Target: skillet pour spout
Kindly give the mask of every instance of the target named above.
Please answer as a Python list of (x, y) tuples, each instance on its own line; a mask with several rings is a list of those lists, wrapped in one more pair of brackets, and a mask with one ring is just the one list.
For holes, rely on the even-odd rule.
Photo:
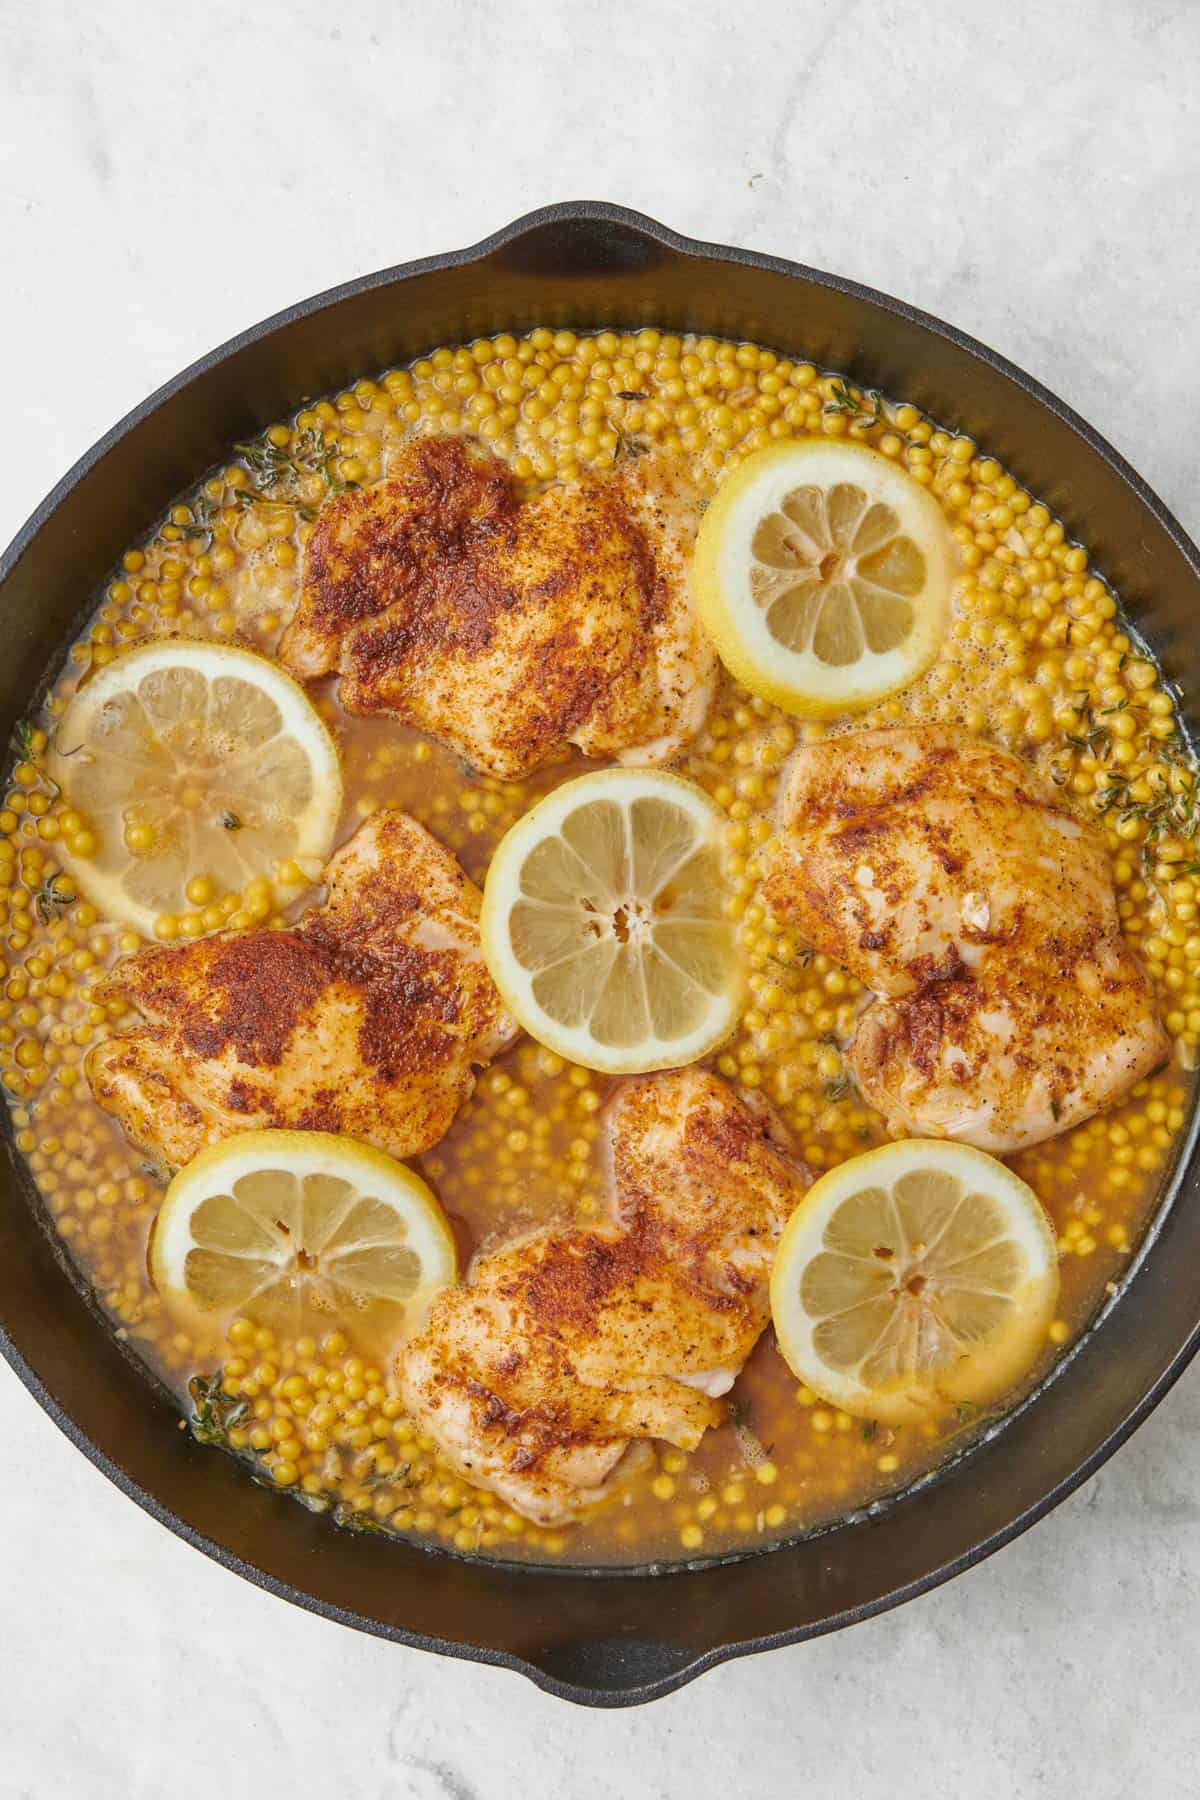
[[(490, 1561), (347, 1531), (244, 1479), (244, 1473), (179, 1430), (177, 1406), (119, 1344), (53, 1242), (10, 1136), (0, 1196), (0, 1350), (32, 1394), (83, 1453), (160, 1522), (228, 1568), (300, 1606), (386, 1639), (518, 1670), (555, 1695), (599, 1707), (641, 1703), (666, 1694), (722, 1660), (833, 1631), (924, 1592), (1009, 1542), (1088, 1477), (1133, 1432), (1182, 1371), (1200, 1343), (1200, 1229), (1194, 1116), (1182, 1137), (1158, 1219), (1118, 1291), (1045, 1384), (969, 1449), (902, 1495), (769, 1551), (664, 1568), (539, 1568)], [(7, 655), (0, 681), (5, 736), (25, 710), (113, 562), (198, 472), (312, 395), (443, 345), (502, 330), (649, 326), (752, 340), (905, 397), (985, 445), (1085, 540), (1192, 712), (1200, 689), (1200, 554), (1158, 499), (1100, 436), (1037, 382), (960, 332), (883, 294), (781, 259), (691, 240), (623, 207), (584, 201), (541, 209), (473, 247), (374, 273), (288, 309), (207, 355), (132, 411), (67, 473), (0, 558)]]

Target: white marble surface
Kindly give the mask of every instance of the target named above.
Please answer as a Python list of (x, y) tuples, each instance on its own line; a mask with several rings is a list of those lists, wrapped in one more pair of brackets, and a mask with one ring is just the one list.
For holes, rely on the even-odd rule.
[[(0, 542), (73, 458), (144, 393), (208, 347), (294, 298), (391, 261), (471, 241), (535, 204), (580, 195), (625, 200), (690, 233), (788, 253), (888, 289), (959, 323), (1048, 381), (1120, 446), (1195, 533), (1200, 531), (1194, 444), (1200, 377), (1197, 328), (1200, 8), (1166, 0), (1023, 0), (942, 8), (919, 0), (764, 0), (756, 9), (674, 0), (603, 5), (358, 0), (356, 6), (221, 0), (187, 10), (130, 1), (0, 0)], [(695, 1797), (808, 1789), (830, 1800), (945, 1794), (980, 1800), (1080, 1792), (1170, 1800), (1195, 1793), (1200, 1734), (1194, 1670), (1200, 1643), (1200, 1371), (1187, 1378), (1130, 1446), (1061, 1511), (981, 1570), (900, 1612), (830, 1640), (725, 1668), (659, 1705), (631, 1714), (584, 1714), (548, 1699), (515, 1676), (425, 1657), (360, 1637), (285, 1607), (208, 1563), (144, 1517), (83, 1462), (0, 1367), (0, 1800), (128, 1800), (331, 1790), (351, 1800), (505, 1800), (508, 1795)]]

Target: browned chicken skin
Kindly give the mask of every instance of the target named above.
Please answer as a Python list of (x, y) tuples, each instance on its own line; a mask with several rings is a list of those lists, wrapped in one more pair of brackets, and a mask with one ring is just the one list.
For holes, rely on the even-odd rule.
[(135, 1030), (110, 1036), (92, 1049), (84, 1065), (96, 1102), (116, 1115), (134, 1142), (169, 1165), (182, 1165), (205, 1145), (240, 1131), (269, 1127), (329, 1130), (364, 1139), (399, 1157), (419, 1153), (439, 1140), (475, 1084), (472, 1070), (497, 1054), (517, 1034), (479, 953), (479, 895), (448, 850), (402, 812), (384, 808), (370, 817), (327, 865), (327, 900), (288, 929), (221, 932), (185, 945), (148, 947), (116, 965), (106, 990), (131, 1002), (146, 1022)]
[(850, 733), (796, 752), (780, 789), (778, 838), (764, 893), (774, 911), (881, 996), (861, 1018), (850, 1056), (863, 1094), (894, 1125), (911, 1134), (947, 1136), (1001, 1153), (1045, 1140), (1112, 1103), (1170, 1053), (1148, 979), (1122, 934), (1104, 843), (1048, 792), (1020, 760), (961, 730), (931, 727)]
[(689, 1449), (724, 1415), (715, 1397), (728, 1389), (769, 1319), (769, 1274), (781, 1229), (810, 1182), (810, 1174), (771, 1143), (768, 1129), (721, 1080), (696, 1067), (626, 1083), (608, 1114), (615, 1217), (598, 1229), (546, 1231), (478, 1258), (467, 1282), (437, 1298), (425, 1330), (401, 1350), (398, 1371), (406, 1409), (468, 1480), (499, 1493), (512, 1507), (541, 1524), (564, 1521), (598, 1498), (632, 1439), (656, 1437)]
[(648, 456), (609, 475), (555, 485), (526, 500), (513, 473), (495, 457), (458, 439), (432, 437), (411, 443), (384, 481), (338, 498), (322, 511), (308, 548), (300, 605), (279, 646), (282, 664), (302, 680), (339, 672), (341, 702), (354, 714), (385, 713), (448, 742), (478, 769), (512, 780), (564, 755), (572, 744), (589, 755), (661, 761), (677, 753), (702, 727), (717, 667), (691, 600), (689, 566), (697, 515), (695, 495), (675, 462)]

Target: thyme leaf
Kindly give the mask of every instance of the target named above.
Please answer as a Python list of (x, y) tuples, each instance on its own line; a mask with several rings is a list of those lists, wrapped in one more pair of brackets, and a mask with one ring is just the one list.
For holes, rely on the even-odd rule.
[(853, 1076), (848, 1071), (844, 1071), (835, 1078), (825, 1083), (824, 1088), (825, 1097), (832, 1102), (838, 1102), (847, 1096), (855, 1087)]
[(189, 1424), (193, 1435), (202, 1444), (229, 1447), (229, 1430), (244, 1417), (248, 1410), (248, 1402), (226, 1394), (222, 1386), (223, 1370), (219, 1369), (210, 1379), (196, 1374), (188, 1383), (188, 1390), (195, 1408)]
[(192, 517), (187, 525), (176, 527), (184, 540), (206, 539), (205, 548), (211, 547), (213, 534), (211, 527), (211, 522), (217, 510), (215, 502), (202, 490), (187, 505)]
[(39, 918), (43, 925), (48, 925), (52, 917), (58, 909), (73, 904), (76, 897), (75, 891), (64, 892), (59, 887), (60, 876), (56, 874), (50, 877), (37, 892), (35, 899), (35, 907)]
[[(1064, 742), (1080, 753), (1090, 753), (1099, 759), (1108, 757), (1111, 751), (1111, 734), (1107, 727), (1096, 723), (1090, 698), (1085, 692), (1075, 694), (1075, 710), (1081, 714), (1082, 731), (1075, 733), (1064, 733)], [(1108, 710), (1118, 711), (1119, 707)]]
[(232, 811), (225, 811), (222, 815), (221, 821), (222, 827), (228, 831), (236, 831), (242, 829), (244, 822), (239, 815)]
[(873, 395), (874, 411), (869, 413), (859, 400), (853, 396), (843, 379), (834, 379), (831, 383), (832, 394), (826, 399), (822, 410), (828, 414), (839, 414), (853, 417), (871, 427), (880, 423), (882, 418), (881, 399), (878, 393)]
[(619, 390), (616, 397), (621, 400), (627, 402), (647, 401), (650, 395), (644, 390)]
[(34, 727), (28, 719), (20, 719), (15, 723), (11, 734), (10, 743), (19, 761), (28, 761), (33, 757), (32, 738)]
[(625, 432), (620, 427), (616, 427), (617, 441), (613, 453), (614, 464), (623, 460), (633, 460), (647, 453), (650, 447), (648, 443)]
[(371, 1514), (356, 1512), (352, 1507), (340, 1502), (333, 1510), (332, 1516), (335, 1523), (342, 1528), (362, 1534), (380, 1534), (385, 1532), (385, 1526)]
[(1064, 733), (1064, 741), (1073, 748), (1083, 753), (1089, 753), (1099, 758), (1108, 756), (1111, 746), (1111, 737), (1106, 727), (1094, 726), (1085, 734)]
[(857, 415), (859, 411), (858, 403), (850, 393), (843, 381), (836, 380), (831, 383), (832, 392), (823, 405), (823, 411), (833, 414), (842, 414)]

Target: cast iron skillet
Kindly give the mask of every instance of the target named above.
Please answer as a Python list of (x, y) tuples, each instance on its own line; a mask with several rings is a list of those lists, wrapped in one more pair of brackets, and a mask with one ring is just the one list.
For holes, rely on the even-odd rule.
[[(0, 1188), (0, 1348), (21, 1380), (78, 1448), (154, 1517), (228, 1568), (310, 1610), (385, 1638), (519, 1670), (551, 1693), (587, 1704), (617, 1706), (662, 1696), (724, 1659), (829, 1632), (930, 1589), (1013, 1539), (1089, 1476), (1147, 1415), (1189, 1362), (1200, 1340), (1200, 1230), (1193, 1118), (1157, 1228), (1120, 1293), (1038, 1396), (937, 1478), (856, 1520), (769, 1552), (663, 1572), (547, 1571), (505, 1567), (346, 1532), (250, 1482), (229, 1458), (202, 1449), (178, 1428), (178, 1412), (107, 1330), (43, 1226), (34, 1194), (10, 1143)], [(170, 500), (229, 447), (322, 391), (442, 345), (505, 329), (647, 324), (750, 340), (851, 373), (979, 439), (1085, 540), (1193, 708), (1200, 688), (1194, 621), (1200, 608), (1200, 555), (1172, 517), (1114, 450), (1048, 391), (962, 333), (881, 294), (782, 260), (684, 239), (645, 217), (610, 205), (580, 202), (534, 212), (476, 247), (367, 276), (281, 313), (205, 357), (129, 414), (68, 473), (0, 559), (5, 656), (0, 678), (0, 744), (42, 683), (121, 550), (152, 526)]]

